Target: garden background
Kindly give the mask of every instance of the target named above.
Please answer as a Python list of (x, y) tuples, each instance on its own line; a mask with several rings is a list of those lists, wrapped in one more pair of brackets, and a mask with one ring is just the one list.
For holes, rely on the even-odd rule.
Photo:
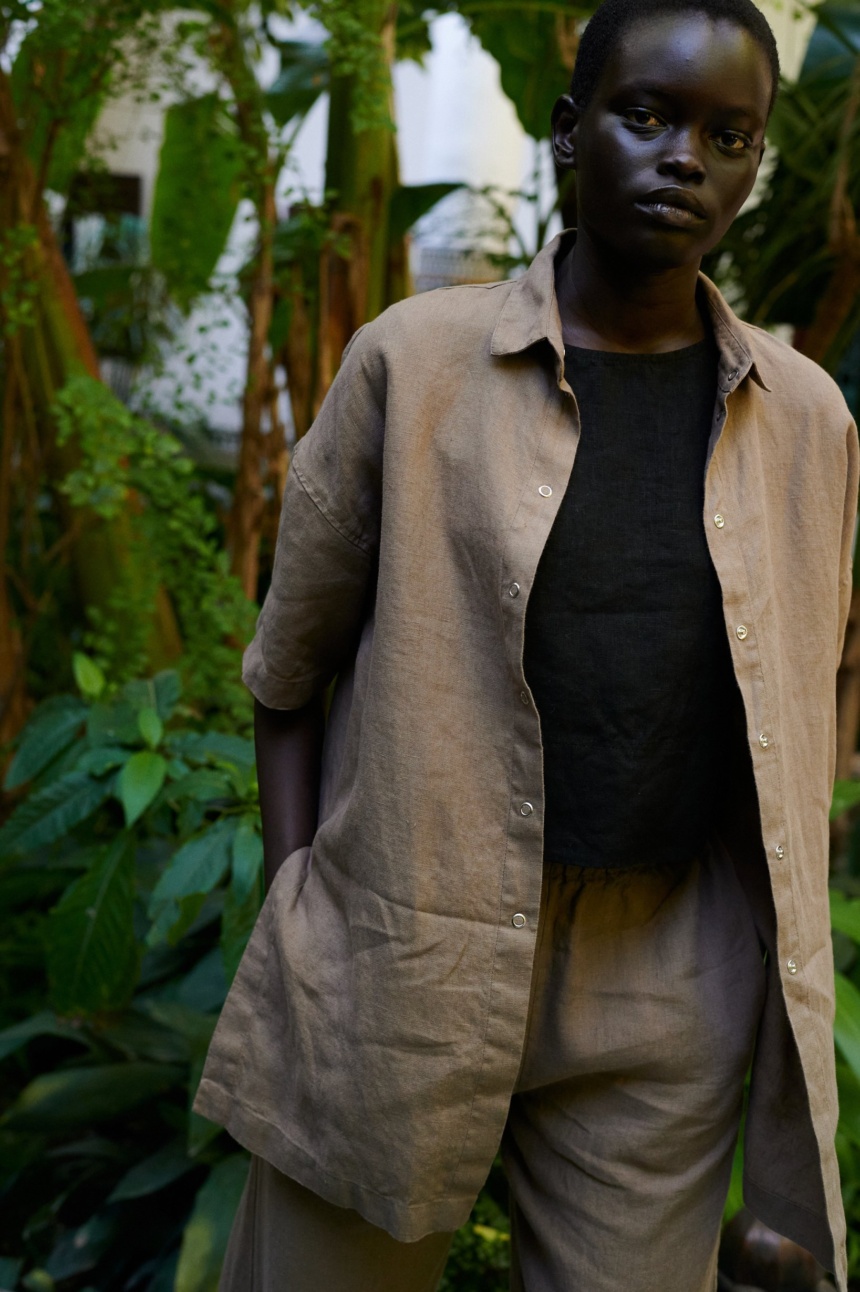
[[(240, 657), (267, 585), (289, 451), (313, 421), (353, 329), (416, 288), (516, 274), (556, 229), (575, 222), (575, 192), (557, 184), (545, 138), (553, 99), (566, 88), (589, 5), (557, 0), (257, 0), (86, 0), (0, 0), (0, 773), (0, 1288), (72, 1292), (212, 1292), (248, 1161), (226, 1134), (188, 1109), (213, 1025), (263, 896), (250, 700), (239, 682)], [(837, 376), (856, 415), (860, 397), (860, 3), (768, 3), (786, 56), (786, 82), (770, 127), (768, 160), (753, 201), (706, 267), (746, 317), (781, 334)], [(853, 1286), (860, 1289), (860, 759), (860, 594), (856, 595), (840, 674), (838, 776), (834, 798), (832, 904), (837, 974), (836, 1046), (842, 1111), (839, 1132)], [(507, 1287), (508, 1241), (503, 1180), (495, 1169), (468, 1225), (458, 1234), (443, 1288), (481, 1292)], [(144, 178), (134, 170), (141, 148), (152, 163)], [(741, 1206), (736, 1170), (727, 1214)]]

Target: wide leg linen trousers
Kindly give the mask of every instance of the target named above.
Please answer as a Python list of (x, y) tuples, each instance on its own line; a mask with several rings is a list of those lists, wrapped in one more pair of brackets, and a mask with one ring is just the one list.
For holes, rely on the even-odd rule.
[[(720, 1225), (740, 1116), (744, 1075), (749, 1065), (764, 997), (763, 950), (746, 898), (726, 852), (714, 847), (688, 866), (657, 871), (593, 872), (547, 863), (525, 1049), (502, 1143), (502, 1157), (511, 1192), (513, 1288), (515, 1292), (713, 1292)], [(355, 1213), (327, 1203), (255, 1158), (225, 1259), (219, 1292), (433, 1292), (443, 1270), (452, 1234), (431, 1234), (417, 1243), (402, 1244)]]

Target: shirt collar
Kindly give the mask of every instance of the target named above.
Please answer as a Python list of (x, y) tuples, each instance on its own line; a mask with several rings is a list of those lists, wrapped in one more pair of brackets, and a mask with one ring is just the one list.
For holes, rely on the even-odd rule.
[[(560, 378), (563, 382), (564, 354), (561, 321), (555, 290), (555, 261), (568, 250), (575, 238), (575, 230), (569, 229), (562, 232), (540, 251), (525, 274), (516, 280), (503, 308), (492, 337), (491, 354), (498, 356), (520, 353), (540, 341), (548, 341), (557, 356)], [(748, 374), (764, 390), (770, 390), (762, 374), (760, 353), (756, 353), (756, 334), (736, 316), (715, 284), (701, 273), (699, 283), (709, 310), (719, 354), (718, 380), (721, 391), (731, 393)]]

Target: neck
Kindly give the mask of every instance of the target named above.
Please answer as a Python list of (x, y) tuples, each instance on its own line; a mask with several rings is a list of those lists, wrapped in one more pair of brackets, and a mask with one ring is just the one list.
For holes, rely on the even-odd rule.
[(696, 296), (699, 263), (666, 270), (641, 269), (606, 253), (581, 229), (574, 246), (557, 269), (556, 289), (565, 343), (591, 349), (622, 352), (664, 352), (694, 344), (706, 335)]

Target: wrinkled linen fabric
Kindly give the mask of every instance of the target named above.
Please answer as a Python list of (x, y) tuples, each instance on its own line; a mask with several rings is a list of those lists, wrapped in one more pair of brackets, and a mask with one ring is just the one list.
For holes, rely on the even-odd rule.
[[(312, 847), (287, 857), (269, 893), (216, 1029), (195, 1106), (258, 1155), (334, 1204), (353, 1208), (403, 1241), (464, 1223), (500, 1143), (523, 1051), (542, 884), (543, 774), (539, 718), (523, 674), (523, 621), (538, 562), (573, 467), (580, 430), (574, 394), (567, 382), (553, 267), (572, 234), (553, 240), (516, 282), (439, 290), (401, 302), (355, 335), (314, 427), (296, 448), (287, 481), (273, 580), (245, 659), (245, 682), (265, 706), (299, 708), (337, 677), (325, 742), (319, 828)], [(845, 1287), (844, 1223), (834, 1145), (837, 1109), (832, 1028), (834, 996), (828, 898), (828, 815), (835, 756), (835, 678), (851, 594), (851, 551), (858, 483), (857, 432), (838, 387), (821, 369), (773, 337), (738, 320), (710, 281), (702, 279), (720, 358), (702, 521), (722, 591), (727, 636), (744, 707), (747, 751), (725, 800), (721, 834), (769, 943), (767, 992), (755, 1053), (745, 1137), (747, 1203), (763, 1221), (813, 1251)]]

